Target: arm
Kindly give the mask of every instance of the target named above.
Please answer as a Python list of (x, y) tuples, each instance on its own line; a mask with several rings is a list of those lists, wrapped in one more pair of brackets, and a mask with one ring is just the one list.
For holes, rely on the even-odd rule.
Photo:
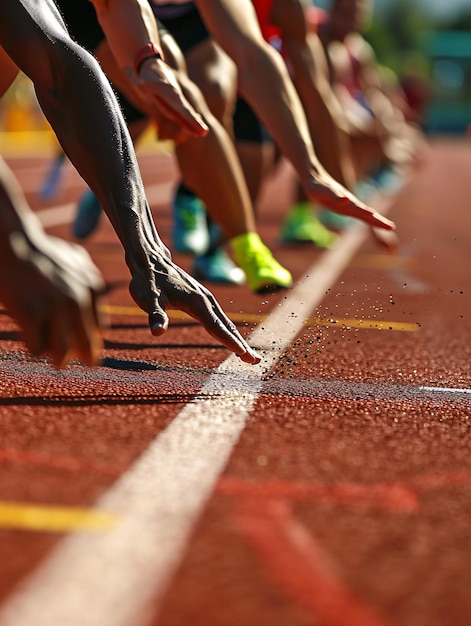
[(208, 28), (217, 42), (235, 62), (239, 71), (239, 87), (244, 98), (251, 104), (278, 144), (286, 157), (291, 161), (309, 198), (336, 212), (356, 217), (372, 225), (394, 230), (394, 224), (365, 205), (331, 177), (319, 162), (312, 145), (308, 126), (302, 105), (281, 58), (262, 38), (255, 13), (250, 0), (196, 0), (197, 5)]
[(94, 5), (100, 25), (105, 33), (108, 44), (117, 62), (133, 82), (137, 82), (149, 99), (168, 118), (182, 127), (191, 136), (205, 136), (208, 130), (207, 125), (183, 95), (175, 74), (164, 61), (163, 56), (157, 58), (150, 49), (140, 57), (141, 61), (136, 63), (140, 53), (149, 43), (161, 52), (159, 35), (155, 17), (147, 0), (91, 0)]
[(354, 184), (354, 171), (350, 158), (348, 140), (346, 134), (348, 126), (341, 107), (329, 83), (329, 72), (324, 50), (316, 34), (309, 32), (304, 3), (300, 0), (274, 0), (271, 15), (271, 21), (281, 29), (284, 49), (292, 71), (292, 79), (304, 108), (313, 142), (320, 160), (332, 176), (348, 188), (352, 188)]
[(224, 2), (217, 0), (195, 0), (198, 8), (208, 28), (216, 41), (236, 63), (239, 73), (239, 88), (243, 96), (252, 106), (298, 172), (302, 172), (304, 178), (308, 169), (323, 170), (310, 143), (309, 131), (301, 103), (290, 80), (285, 66), (280, 56), (263, 40), (251, 0), (228, 0)]
[[(173, 263), (170, 253), (159, 238), (146, 197), (133, 145), (110, 85), (98, 64), (87, 52), (71, 40), (52, 0), (11, 0), (0, 7), (0, 44), (14, 62), (33, 81), (40, 105), (66, 154), (97, 197), (108, 216), (125, 250), (125, 258), (132, 276), (130, 290), (137, 304), (148, 313), (151, 331), (155, 335), (161, 335), (168, 327), (167, 309), (173, 308), (183, 310), (203, 325), (210, 334), (247, 363), (257, 363), (261, 359), (247, 344), (210, 292)], [(83, 94), (87, 95), (87, 107), (83, 106)]]

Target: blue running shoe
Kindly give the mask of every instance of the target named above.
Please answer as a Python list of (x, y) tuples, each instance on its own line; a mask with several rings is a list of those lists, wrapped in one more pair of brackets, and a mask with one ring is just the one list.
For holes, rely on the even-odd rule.
[(84, 239), (91, 235), (95, 231), (99, 224), (102, 213), (101, 207), (96, 197), (91, 190), (87, 190), (83, 195), (79, 201), (76, 215), (73, 224), (72, 231), (74, 236), (79, 239)]
[(216, 249), (195, 258), (193, 265), (192, 272), (193, 276), (198, 280), (212, 283), (225, 284), (241, 285), (245, 282), (246, 278), (244, 271), (234, 263), (222, 248), (216, 248)]
[(189, 193), (177, 189), (173, 202), (173, 214), (172, 245), (174, 250), (181, 253), (192, 254), (198, 256), (204, 254), (207, 250), (209, 246), (209, 237), (207, 224), (205, 207), (202, 201), (197, 197)]

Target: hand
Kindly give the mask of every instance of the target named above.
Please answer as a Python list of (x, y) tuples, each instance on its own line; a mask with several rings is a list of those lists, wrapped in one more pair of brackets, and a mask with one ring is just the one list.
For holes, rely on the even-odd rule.
[(353, 194), (336, 181), (325, 172), (317, 173), (311, 175), (303, 185), (310, 200), (334, 212), (359, 219), (371, 226), (388, 230), (395, 230), (395, 224), (361, 201)]
[(85, 250), (81, 247), (47, 235), (41, 232), (30, 236), (19, 230), (8, 235), (1, 255), (2, 271), (0, 275), (0, 298), (13, 318), (17, 321), (22, 330), (22, 337), (28, 349), (34, 356), (49, 355), (56, 367), (63, 367), (69, 359), (76, 358), (90, 365), (97, 363), (102, 345), (97, 308), (97, 296), (104, 288), (100, 274)]
[[(169, 308), (183, 311), (200, 322), (209, 333), (246, 363), (253, 364), (260, 362), (261, 358), (244, 340), (233, 323), (227, 317), (211, 292), (183, 270), (173, 263), (169, 253), (154, 259), (152, 276), (142, 271), (134, 274), (130, 284), (130, 292), (137, 305), (149, 314), (149, 324), (153, 335), (158, 336), (164, 333), (168, 327), (168, 317), (165, 312)], [(156, 287), (151, 290), (151, 284)]]
[(371, 228), (371, 233), (374, 239), (378, 245), (385, 249), (385, 251), (391, 254), (395, 254), (399, 251), (400, 242), (399, 238), (395, 232), (391, 231), (387, 231), (383, 229)]
[(157, 109), (159, 113), (163, 115), (180, 128), (188, 135), (192, 137), (204, 137), (208, 132), (208, 127), (201, 116), (188, 101), (183, 94), (174, 71), (161, 59), (150, 58), (143, 63), (139, 76), (138, 87), (142, 89), (150, 101)]

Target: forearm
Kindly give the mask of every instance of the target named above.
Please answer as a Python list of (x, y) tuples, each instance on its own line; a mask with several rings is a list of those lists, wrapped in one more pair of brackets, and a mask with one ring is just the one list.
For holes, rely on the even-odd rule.
[(156, 21), (148, 0), (91, 0), (95, 7), (98, 19), (107, 39), (109, 46), (119, 65), (129, 73), (133, 70), (134, 59), (137, 52), (148, 43), (153, 43), (157, 46), (161, 45)]
[(262, 38), (251, 3), (229, 0), (223, 3), (218, 0), (197, 0), (198, 7), (211, 33), (217, 42), (236, 63), (239, 74), (239, 89), (244, 98), (248, 101), (274, 138), (284, 154), (292, 163), (303, 179), (307, 170), (323, 170), (315, 154), (311, 143), (309, 130), (302, 105), (281, 58)]
[(304, 108), (315, 149), (320, 161), (334, 178), (349, 188), (353, 186), (353, 169), (350, 163), (348, 142), (344, 130), (347, 124), (339, 103), (336, 98), (327, 80), (327, 68), (318, 67), (317, 64), (323, 61), (316, 56), (319, 52), (312, 47), (309, 38), (299, 40), (284, 36), (283, 40), (292, 71), (292, 78)]

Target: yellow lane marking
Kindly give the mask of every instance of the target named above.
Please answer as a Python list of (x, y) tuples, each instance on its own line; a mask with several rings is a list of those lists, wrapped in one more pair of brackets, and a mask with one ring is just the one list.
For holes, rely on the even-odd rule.
[(419, 330), (420, 326), (413, 323), (409, 323), (386, 321), (373, 320), (355, 319), (310, 319), (305, 321), (306, 324), (316, 324), (326, 326), (336, 326), (350, 328), (376, 330), (387, 330), (407, 332), (415, 332)]
[[(147, 317), (147, 313), (137, 307), (129, 306), (105, 305), (100, 305), (100, 310), (107, 314), (135, 316), (143, 316)], [(167, 311), (168, 317), (175, 319), (191, 319), (191, 317), (185, 313), (181, 311), (172, 311)]]
[(118, 520), (115, 516), (103, 511), (62, 506), (42, 505), (35, 505), (12, 502), (0, 502), (0, 528), (6, 528), (45, 532), (56, 532), (87, 531), (92, 532), (109, 530), (115, 526)]
[[(419, 330), (419, 325), (412, 323), (408, 323), (388, 321), (356, 319), (309, 318), (304, 321), (304, 324), (310, 325), (334, 326), (360, 329), (387, 330), (407, 332), (414, 332)], [(105, 313), (111, 315), (147, 316), (147, 314), (137, 307), (127, 306), (101, 305), (101, 309)], [(234, 322), (247, 322), (260, 323), (266, 320), (268, 316), (260, 314), (238, 313), (232, 312), (227, 314), (230, 319)], [(188, 315), (180, 311), (167, 311), (168, 314), (171, 319), (192, 319)]]

